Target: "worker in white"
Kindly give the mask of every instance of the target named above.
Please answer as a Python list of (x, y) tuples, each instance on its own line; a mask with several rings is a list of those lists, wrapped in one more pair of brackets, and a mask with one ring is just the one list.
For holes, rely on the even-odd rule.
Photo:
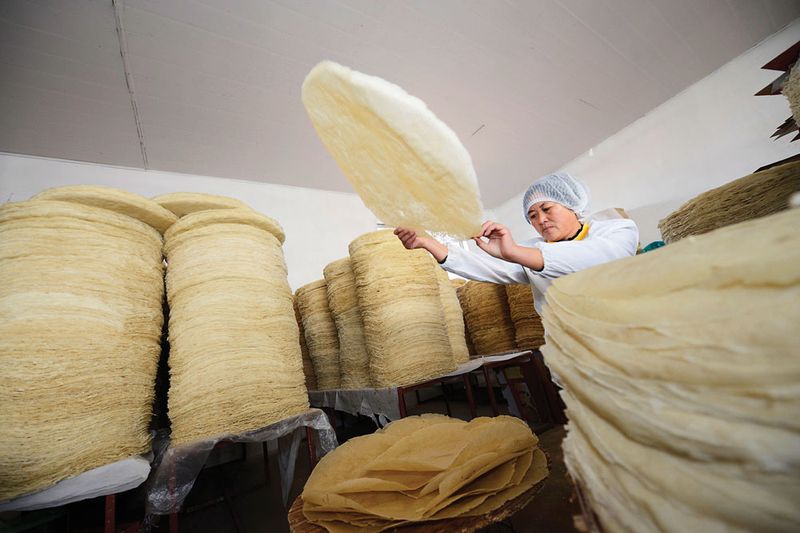
[(631, 219), (594, 220), (584, 216), (589, 202), (589, 189), (579, 180), (564, 171), (541, 177), (531, 184), (523, 198), (523, 215), (540, 236), (517, 244), (506, 226), (492, 221), (485, 222), (479, 235), (473, 238), (476, 245), (487, 254), (471, 253), (457, 246), (447, 246), (432, 238), (421, 235), (412, 229), (398, 228), (394, 232), (408, 249), (425, 248), (446, 270), (469, 279), (503, 284), (528, 283), (532, 286), (536, 310), (540, 313), (547, 288), (554, 279), (581, 270), (617, 259), (635, 255), (639, 237), (638, 228)]

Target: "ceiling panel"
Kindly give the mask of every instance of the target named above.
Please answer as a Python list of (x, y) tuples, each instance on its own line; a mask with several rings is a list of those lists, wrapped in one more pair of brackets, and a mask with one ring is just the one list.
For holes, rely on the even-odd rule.
[(0, 150), (11, 152), (129, 166), (142, 167), (143, 161), (129, 95), (121, 62), (113, 9), (109, 2), (46, 2), (16, 1), (2, 3), (0, 10), (0, 99), (2, 122), (0, 129)]
[[(517, 0), (419, 0), (379, 2), (371, 0), (117, 0), (133, 96), (128, 92), (115, 19), (115, 5), (109, 0), (22, 0), (0, 4), (0, 150), (140, 167), (146, 159), (148, 168), (344, 191), (353, 191), (317, 138), (300, 101), (300, 87), (307, 72), (320, 60), (331, 59), (396, 83), (421, 99), (457, 133), (473, 157), (486, 207), (495, 207), (524, 188), (532, 178), (563, 165), (800, 16), (800, 2), (784, 0)], [(134, 117), (130, 98), (135, 99), (138, 116)]]

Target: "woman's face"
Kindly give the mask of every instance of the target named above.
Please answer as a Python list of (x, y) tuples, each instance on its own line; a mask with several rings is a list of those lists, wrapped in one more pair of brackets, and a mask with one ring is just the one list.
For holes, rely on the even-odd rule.
[(528, 216), (531, 223), (538, 233), (548, 242), (553, 242), (565, 240), (574, 236), (579, 230), (581, 225), (575, 213), (571, 210), (559, 203), (550, 201), (544, 201), (533, 204), (528, 211)]

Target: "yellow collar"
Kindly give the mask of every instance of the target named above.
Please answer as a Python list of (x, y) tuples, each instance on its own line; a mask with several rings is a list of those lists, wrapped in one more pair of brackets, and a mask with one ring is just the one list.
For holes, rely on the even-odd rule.
[(579, 241), (585, 239), (588, 234), (589, 230), (589, 225), (588, 223), (584, 223), (582, 229), (574, 239), (571, 240), (575, 241)]
[[(588, 234), (590, 227), (589, 223), (584, 223), (581, 230), (579, 232), (573, 239), (570, 239), (570, 241), (580, 241), (585, 239)], [(547, 241), (548, 243), (555, 242), (570, 242), (568, 241)]]

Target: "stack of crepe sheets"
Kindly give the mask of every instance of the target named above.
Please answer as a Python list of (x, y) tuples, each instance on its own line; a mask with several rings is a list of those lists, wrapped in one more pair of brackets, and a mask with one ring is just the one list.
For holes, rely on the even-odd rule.
[(324, 278), (327, 283), (327, 294), (330, 311), (335, 323), (338, 334), (339, 358), (341, 377), (340, 389), (354, 389), (367, 388), (371, 386), (369, 359), (364, 333), (363, 323), (357, 297), (354, 277), (350, 257), (332, 262), (323, 269)]
[(546, 455), (537, 448), (538, 440), (525, 423), (513, 417), (477, 418), (468, 423), (440, 415), (423, 415), (398, 420), (373, 434), (352, 439), (328, 455), (315, 467), (303, 491), (303, 511), (308, 521), (324, 527), (331, 532), (378, 532), (411, 523), (487, 514), (530, 490), (548, 475)]
[(788, 209), (790, 196), (800, 189), (800, 162), (791, 162), (743, 177), (732, 182), (704, 193), (689, 201), (658, 223), (664, 241), (670, 243), (691, 235), (699, 235), (721, 227), (772, 214)]
[(299, 288), (295, 294), (296, 303), (301, 317), (306, 343), (313, 366), (319, 390), (329, 390), (341, 388), (340, 352), (337, 329), (329, 306), (326, 281), (322, 279), (305, 285)]
[(477, 354), (471, 336), (469, 329), (469, 326), (464, 315), (464, 292), (463, 288), (467, 282), (467, 280), (458, 278), (454, 278), (450, 280), (451, 285), (455, 289), (462, 315), (462, 319), (464, 324), (465, 339), (469, 355), (471, 356)]
[(447, 272), (437, 266), (434, 268), (439, 286), (440, 297), (444, 311), (445, 321), (455, 364), (458, 365), (469, 361), (469, 350), (466, 339), (466, 335), (463, 314), (457, 294), (456, 290), (450, 282)]
[(482, 355), (495, 354), (516, 350), (515, 331), (504, 286), (492, 283), (473, 281), (468, 281), (460, 290), (460, 298), (466, 324), (476, 351)]
[(800, 315), (800, 208), (679, 241), (656, 251), (585, 270), (557, 280), (548, 290), (544, 319), (549, 338), (542, 350), (549, 367), (561, 377), (570, 423), (563, 450), (570, 473), (585, 489), (592, 507), (606, 531), (799, 531), (800, 525), (800, 337), (797, 332)]
[(198, 211), (184, 216), (168, 230), (165, 236), (164, 252), (167, 259), (167, 293), (169, 306), (170, 368), (169, 414), (172, 426), (172, 443), (178, 445), (201, 439), (260, 428), (308, 409), (298, 331), (282, 248), (284, 233), (277, 222), (246, 207)]
[(0, 375), (0, 501), (43, 489), (61, 480), (150, 450), (149, 428), (163, 319), (163, 272), (161, 231), (174, 217), (149, 200), (123, 191), (92, 187), (47, 190), (38, 200), (4, 204), (0, 209)]
[(249, 209), (248, 205), (241, 201), (236, 199), (227, 197), (202, 193), (176, 192), (157, 196), (151, 199), (178, 217), (182, 217), (195, 212), (208, 210), (241, 208)]
[(537, 348), (544, 344), (544, 328), (540, 317), (535, 309), (533, 295), (529, 284), (513, 284), (505, 286), (510, 313), (515, 330), (515, 341), (518, 348), (523, 349)]
[(350, 243), (349, 248), (364, 328), (364, 336), (367, 345), (372, 382), (377, 387), (402, 386), (438, 377), (453, 371), (457, 367), (453, 357), (453, 352), (445, 317), (436, 270), (438, 266), (430, 254), (423, 250), (407, 250), (389, 229), (362, 235)]
[(800, 61), (796, 61), (791, 70), (789, 76), (781, 90), (782, 94), (785, 95), (788, 100), (792, 113), (792, 117), (797, 125), (800, 126)]
[(295, 296), (293, 303), (294, 304), (295, 318), (298, 325), (299, 333), (299, 340), (301, 351), (303, 366), (303, 371), (305, 378), (306, 387), (308, 391), (315, 391), (318, 389), (316, 376), (313, 364), (309, 354), (302, 322), (302, 318), (298, 307), (296, 298)]

